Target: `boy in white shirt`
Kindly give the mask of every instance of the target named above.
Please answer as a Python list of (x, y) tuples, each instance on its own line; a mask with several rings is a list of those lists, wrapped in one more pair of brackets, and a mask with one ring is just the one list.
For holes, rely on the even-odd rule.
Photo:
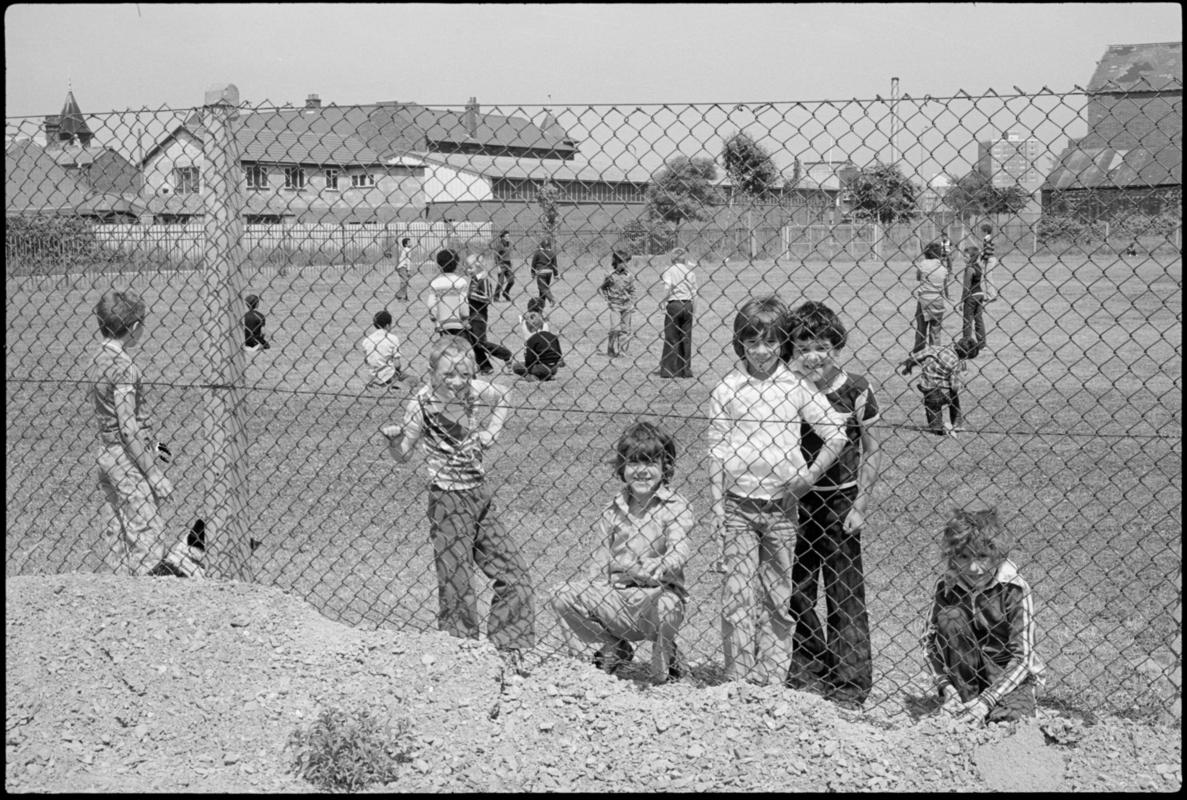
[(457, 273), (459, 262), (458, 253), (451, 249), (443, 249), (435, 256), (442, 273), (431, 280), (426, 301), (429, 311), (429, 316), (437, 333), (443, 335), (453, 335), (465, 337), (469, 329), (469, 308), (468, 295), (470, 282), (468, 277)]
[(387, 388), (403, 377), (401, 369), (401, 360), (398, 337), (391, 332), (392, 316), (386, 309), (373, 315), (373, 324), (375, 329), (360, 341), (359, 346), (363, 353), (368, 375), (367, 387)]
[[(797, 532), (797, 498), (814, 486), (846, 445), (845, 420), (813, 385), (791, 372), (780, 359), (787, 347), (786, 306), (774, 296), (749, 300), (735, 317), (733, 343), (736, 354), (744, 360), (744, 368), (730, 373), (712, 393), (709, 432), (709, 470), (712, 501), (723, 570), (722, 631), (726, 680), (744, 679), (760, 685), (782, 681), (791, 659), (794, 618), (790, 615), (792, 553)], [(819, 455), (810, 468), (801, 453), (801, 423), (811, 424), (824, 442)]]

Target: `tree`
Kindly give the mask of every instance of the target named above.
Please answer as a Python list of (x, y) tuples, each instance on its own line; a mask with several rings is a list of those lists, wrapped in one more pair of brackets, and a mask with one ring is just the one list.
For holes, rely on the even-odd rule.
[(550, 179), (546, 179), (537, 192), (537, 202), (542, 210), (540, 219), (544, 229), (545, 237), (552, 241), (554, 247), (557, 246), (556, 237), (559, 219), (559, 211), (558, 202), (560, 194), (560, 188)]
[(902, 174), (897, 166), (877, 163), (873, 166), (856, 171), (846, 186), (850, 199), (850, 207), (856, 217), (870, 219), (885, 224), (913, 218), (917, 211), (917, 199), (921, 189)]
[(731, 192), (731, 204), (735, 191), (739, 191), (754, 200), (780, 188), (781, 174), (766, 150), (745, 133), (737, 132), (726, 141), (720, 159), (733, 185)]
[(678, 156), (669, 160), (654, 174), (645, 194), (646, 209), (649, 217), (678, 225), (685, 221), (705, 218), (705, 208), (716, 201), (717, 195), (713, 182), (717, 176), (717, 168), (712, 158)]
[(963, 218), (1001, 214), (1014, 214), (1024, 209), (1029, 201), (1029, 195), (1019, 186), (998, 187), (994, 186), (989, 176), (978, 170), (974, 170), (956, 181), (945, 194), (945, 203)]

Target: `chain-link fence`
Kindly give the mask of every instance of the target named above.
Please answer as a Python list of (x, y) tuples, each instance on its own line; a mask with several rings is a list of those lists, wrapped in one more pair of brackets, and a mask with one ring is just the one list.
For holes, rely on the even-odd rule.
[[(1038, 652), (1051, 668), (1042, 703), (1145, 715), (1181, 698), (1181, 86), (1137, 90), (721, 105), (453, 108), (409, 104), (254, 106), (224, 95), (200, 107), (6, 120), (7, 466), (6, 574), (107, 570), (92, 397), (96, 301), (111, 287), (136, 291), (149, 305), (148, 327), (134, 356), (142, 370), (156, 435), (172, 447), (174, 494), (161, 506), (171, 532), (208, 521), (208, 572), (278, 585), (346, 624), (434, 629), (438, 602), (422, 457), (400, 466), (389, 457), (379, 425), (398, 420), (425, 376), (435, 332), (424, 300), (440, 248), (487, 253), (492, 238), (507, 230), (514, 280), (509, 299), (490, 304), (487, 337), (524, 358), (520, 318), (536, 288), (528, 267), (541, 238), (553, 239), (559, 268), (546, 320), (565, 352), (555, 381), (522, 380), (496, 359), (493, 382), (511, 387), (511, 414), (485, 465), (502, 523), (529, 563), (541, 655), (562, 653), (561, 627), (547, 602), (555, 586), (590, 570), (599, 515), (622, 485), (612, 466), (616, 437), (637, 418), (655, 421), (678, 441), (674, 487), (696, 510), (681, 647), (703, 678), (721, 666), (722, 575), (715, 571), (707, 438), (710, 392), (739, 364), (731, 344), (733, 317), (746, 298), (775, 293), (790, 306), (817, 299), (835, 309), (850, 333), (840, 361), (849, 373), (869, 377), (881, 414), (871, 427), (882, 456), (861, 535), (874, 667), (872, 702), (895, 707), (925, 686), (920, 637), (940, 572), (939, 534), (952, 507), (997, 506), (1012, 544), (1011, 557), (1035, 591)], [(919, 392), (894, 369), (913, 348), (922, 249), (948, 233), (942, 345), (966, 329), (965, 246), (983, 244), (982, 224), (993, 226), (996, 300), (982, 309), (987, 338), (960, 386), (965, 430), (941, 437), (929, 433)], [(689, 251), (697, 277), (690, 380), (659, 375), (667, 291), (660, 278), (676, 246)], [(599, 292), (615, 249), (629, 252), (637, 290), (627, 352), (608, 358), (607, 335), (617, 319)], [(406, 378), (383, 389), (369, 385), (360, 344), (381, 309), (391, 310)], [(259, 295), (269, 350), (243, 351), (245, 294)], [(400, 255), (411, 257), (410, 300), (397, 300)]]

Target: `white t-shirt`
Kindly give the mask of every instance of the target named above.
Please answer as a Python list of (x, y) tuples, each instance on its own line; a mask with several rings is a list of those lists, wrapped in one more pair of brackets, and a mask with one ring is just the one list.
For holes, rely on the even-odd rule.
[(360, 341), (359, 346), (364, 354), (369, 382), (380, 383), (391, 380), (396, 374), (400, 356), (399, 351), (399, 339), (395, 334), (388, 330), (377, 328)]
[(444, 328), (465, 329), (468, 318), (468, 302), (469, 280), (466, 276), (456, 273), (441, 273), (430, 281), (427, 302), (430, 316), (438, 331)]
[(667, 289), (666, 301), (681, 301), (694, 300), (697, 293), (697, 281), (691, 265), (681, 262), (672, 265), (661, 275)]

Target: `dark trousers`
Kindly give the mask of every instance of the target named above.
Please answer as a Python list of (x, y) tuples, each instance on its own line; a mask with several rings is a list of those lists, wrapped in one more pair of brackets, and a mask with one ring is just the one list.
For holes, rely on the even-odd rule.
[(517, 547), (497, 518), (494, 500), (485, 487), (463, 490), (445, 490), (432, 485), (429, 490), (428, 513), (438, 584), (438, 629), (460, 638), (477, 638), (479, 634), (478, 605), (473, 583), (475, 565), (494, 583), (487, 624), (487, 636), (495, 647), (529, 649), (535, 644), (533, 594), (526, 565)]
[(549, 381), (554, 379), (559, 369), (559, 365), (550, 366), (546, 364), (537, 362), (529, 367), (523, 365), (517, 362), (512, 362), (512, 369), (515, 374), (522, 376), (530, 376), (541, 381)]
[(943, 412), (944, 407), (948, 406), (952, 425), (957, 427), (963, 421), (958, 393), (955, 388), (939, 388), (923, 390), (923, 399), (928, 428), (934, 433), (944, 433)]
[(926, 345), (936, 346), (940, 344), (942, 328), (942, 317), (926, 314), (921, 304), (917, 304), (915, 319), (916, 325), (914, 346), (912, 352), (922, 351)]
[(971, 296), (965, 298), (962, 304), (963, 312), (963, 324), (962, 333), (964, 338), (974, 338), (977, 344), (977, 352), (979, 353), (986, 343), (986, 331), (984, 321), (984, 309), (985, 303), (979, 297)]
[(510, 350), (502, 345), (487, 340), (488, 320), (488, 303), (471, 303), (469, 325), (466, 335), (474, 350), (476, 365), (480, 371), (488, 371), (492, 369), (490, 359), (492, 355), (500, 360), (507, 361), (513, 357)]
[[(932, 664), (941, 670), (959, 694), (964, 703), (976, 698), (1004, 672), (1006, 665), (997, 663), (987, 657), (974, 629), (971, 609), (962, 604), (943, 606), (937, 610), (936, 629), (938, 655), (943, 664)], [(1026, 717), (1033, 717), (1036, 712), (1035, 681), (1029, 676), (1022, 684), (1002, 698), (989, 713), (987, 722), (1011, 721)]]
[(499, 265), (495, 293), (495, 300), (500, 298), (511, 301), (510, 292), (515, 282), (515, 277), (510, 265)]
[[(864, 702), (872, 686), (872, 658), (859, 532), (844, 532), (844, 521), (857, 495), (857, 487), (809, 492), (799, 501), (799, 529), (791, 574), (793, 587), (790, 609), (795, 620), (792, 663), (788, 673), (788, 683), (792, 688), (821, 690), (828, 698)], [(827, 635), (815, 610), (821, 578), (826, 602)]]
[(661, 377), (670, 378), (693, 377), (691, 368), (693, 315), (693, 301), (669, 301), (666, 307), (663, 334), (664, 338), (659, 373)]
[(551, 302), (555, 305), (555, 299), (550, 288), (554, 275), (551, 271), (543, 271), (537, 273), (535, 277), (536, 281), (538, 296), (546, 302)]

